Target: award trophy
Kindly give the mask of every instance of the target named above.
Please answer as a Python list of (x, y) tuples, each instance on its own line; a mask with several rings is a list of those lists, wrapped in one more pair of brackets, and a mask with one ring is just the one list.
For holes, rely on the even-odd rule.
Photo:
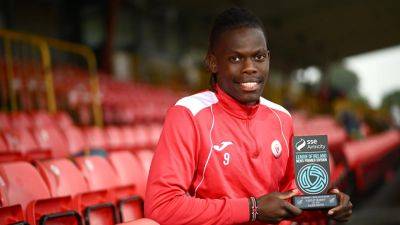
[(293, 145), (295, 168), (295, 177), (297, 188), (305, 195), (294, 196), (292, 201), (295, 206), (301, 209), (307, 210), (332, 208), (338, 205), (338, 200), (336, 194), (326, 194), (329, 186), (330, 174), (327, 135), (318, 135), (316, 136), (294, 136)]

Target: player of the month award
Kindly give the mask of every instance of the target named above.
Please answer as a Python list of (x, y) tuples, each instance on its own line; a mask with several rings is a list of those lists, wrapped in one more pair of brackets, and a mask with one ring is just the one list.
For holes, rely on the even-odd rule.
[(329, 187), (330, 179), (330, 173), (328, 149), (327, 136), (325, 135), (319, 135), (315, 136), (294, 136), (293, 145), (295, 168), (295, 177), (297, 188), (304, 194), (293, 197), (292, 201), (295, 206), (301, 209), (307, 210), (320, 209), (327, 209), (332, 208), (338, 205), (338, 200), (336, 194), (326, 194)]

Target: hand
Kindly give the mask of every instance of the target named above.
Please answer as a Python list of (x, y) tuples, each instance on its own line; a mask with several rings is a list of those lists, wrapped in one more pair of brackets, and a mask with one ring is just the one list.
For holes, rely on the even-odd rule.
[(339, 191), (338, 189), (334, 188), (329, 191), (329, 192), (337, 195), (339, 199), (339, 204), (337, 207), (333, 208), (328, 211), (328, 217), (333, 219), (339, 222), (345, 222), (349, 220), (351, 215), (352, 215), (352, 208), (353, 206), (348, 195), (344, 193)]
[(297, 194), (293, 191), (283, 192), (284, 193), (275, 192), (262, 196), (257, 199), (258, 213), (257, 220), (262, 222), (273, 223), (277, 223), (284, 219), (291, 218), (300, 214), (303, 211), (286, 201)]

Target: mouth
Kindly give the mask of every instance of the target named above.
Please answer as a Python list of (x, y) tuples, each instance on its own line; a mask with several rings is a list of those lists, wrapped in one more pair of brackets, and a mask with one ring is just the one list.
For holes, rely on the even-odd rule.
[(247, 92), (251, 92), (256, 91), (260, 89), (262, 84), (262, 79), (257, 79), (259, 80), (250, 80), (239, 82), (238, 83), (241, 90)]
[(258, 82), (244, 82), (240, 83), (240, 88), (244, 91), (250, 92), (252, 91), (256, 91), (259, 87), (260, 86)]

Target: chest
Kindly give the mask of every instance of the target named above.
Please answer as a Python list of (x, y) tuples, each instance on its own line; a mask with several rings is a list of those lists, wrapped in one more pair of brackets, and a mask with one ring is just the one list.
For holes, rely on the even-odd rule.
[(237, 188), (240, 187), (240, 190), (254, 190), (256, 186), (260, 191), (265, 190), (274, 190), (278, 188), (280, 180), (284, 174), (289, 155), (288, 142), (288, 138), (285, 134), (284, 127), (273, 115), (265, 115), (246, 120), (230, 117), (218, 115), (211, 119), (209, 125), (200, 126), (201, 134), (198, 156), (199, 171), (207, 171), (206, 176), (212, 179), (205, 179), (203, 186), (215, 190), (227, 189), (227, 187)]

